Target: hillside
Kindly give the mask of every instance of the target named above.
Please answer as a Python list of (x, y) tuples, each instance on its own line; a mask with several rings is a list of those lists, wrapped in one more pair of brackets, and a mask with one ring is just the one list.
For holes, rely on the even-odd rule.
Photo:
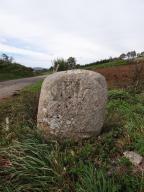
[(100, 68), (114, 67), (121, 66), (129, 65), (134, 64), (138, 62), (140, 63), (142, 62), (143, 64), (144, 60), (144, 56), (136, 56), (138, 57), (134, 57), (130, 59), (126, 58), (124, 59), (123, 57), (123, 59), (119, 57), (115, 58), (106, 59), (98, 61), (91, 63), (86, 64), (81, 66), (80, 64), (80, 68), (90, 70), (94, 70)]
[(26, 67), (17, 63), (12, 63), (8, 61), (4, 61), (3, 59), (0, 59), (0, 81), (3, 81), (12, 79), (16, 79), (21, 78), (34, 76), (33, 69), (31, 68)]
[(111, 87), (124, 88), (129, 87), (132, 82), (135, 81), (143, 80), (144, 78), (144, 57), (139, 57), (129, 60), (125, 60), (116, 58), (116, 59), (103, 60), (81, 66), (79, 67), (82, 69), (90, 70), (95, 71), (102, 74), (106, 79), (108, 83), (108, 86)]
[(85, 66), (81, 66), (81, 68), (88, 69), (89, 70), (93, 70), (97, 68), (103, 68), (116, 66), (127, 65), (128, 63), (128, 61), (127, 60), (117, 59), (109, 59), (105, 60), (99, 61), (84, 65)]

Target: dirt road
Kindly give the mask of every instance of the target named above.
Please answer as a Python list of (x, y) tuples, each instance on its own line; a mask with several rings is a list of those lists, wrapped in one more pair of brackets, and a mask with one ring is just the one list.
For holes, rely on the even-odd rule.
[(22, 79), (12, 80), (1, 82), (0, 83), (0, 99), (3, 99), (13, 95), (17, 92), (24, 88), (26, 86), (33, 84), (38, 81), (43, 79), (47, 76), (39, 76), (35, 77), (25, 78)]

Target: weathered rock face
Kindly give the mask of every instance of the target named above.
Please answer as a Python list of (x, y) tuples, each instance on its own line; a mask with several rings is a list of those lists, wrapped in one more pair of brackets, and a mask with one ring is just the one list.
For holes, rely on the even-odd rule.
[(47, 139), (52, 136), (60, 137), (81, 138), (97, 135), (100, 133), (103, 125), (105, 113), (105, 108), (107, 97), (107, 87), (106, 82), (104, 77), (98, 73), (90, 71), (84, 70), (71, 70), (69, 71), (59, 72), (48, 76), (44, 81), (42, 86), (39, 104), (37, 119), (37, 123), (38, 127), (42, 132), (46, 140)]

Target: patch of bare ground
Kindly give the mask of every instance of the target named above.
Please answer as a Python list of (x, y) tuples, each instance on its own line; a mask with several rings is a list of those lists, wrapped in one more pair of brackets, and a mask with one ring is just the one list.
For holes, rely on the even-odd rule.
[(137, 64), (132, 64), (121, 66), (117, 66), (105, 68), (100, 68), (93, 70), (95, 71), (102, 74), (106, 79), (108, 83), (109, 88), (110, 87), (127, 88), (134, 79), (136, 75), (140, 75), (140, 73), (143, 77), (144, 79), (144, 63), (138, 63), (140, 64), (135, 63)]

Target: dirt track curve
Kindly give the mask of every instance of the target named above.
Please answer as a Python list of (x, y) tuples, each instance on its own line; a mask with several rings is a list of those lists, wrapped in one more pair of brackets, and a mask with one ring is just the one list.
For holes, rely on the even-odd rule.
[(47, 76), (39, 76), (35, 77), (25, 78), (22, 79), (12, 80), (1, 82), (0, 83), (0, 99), (3, 99), (13, 95), (17, 92), (24, 88), (26, 86), (33, 84), (38, 81), (43, 79)]

